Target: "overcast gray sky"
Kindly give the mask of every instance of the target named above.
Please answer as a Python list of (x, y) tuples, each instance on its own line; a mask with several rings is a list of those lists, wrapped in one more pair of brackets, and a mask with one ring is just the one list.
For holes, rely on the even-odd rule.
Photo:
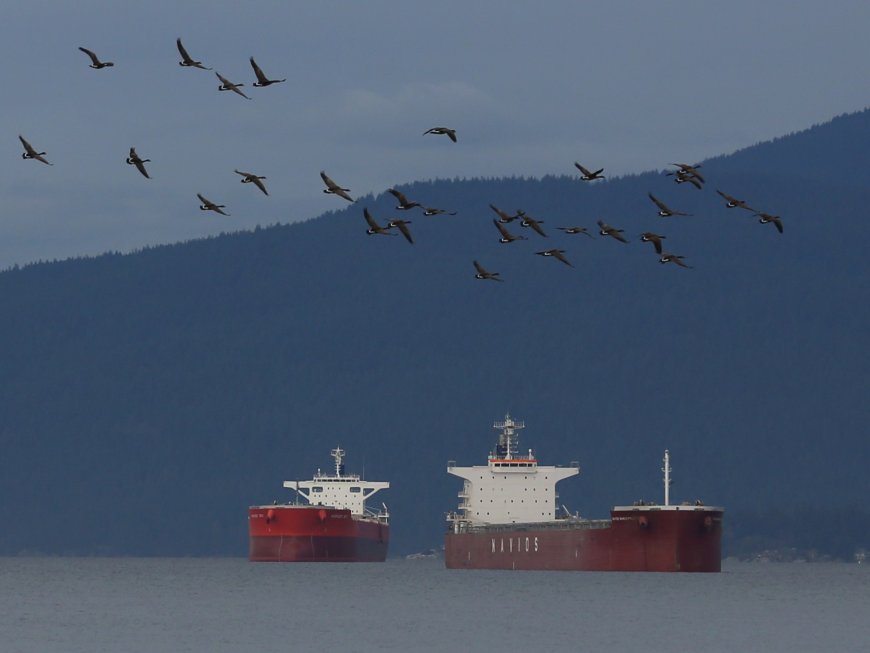
[[(174, 242), (216, 233), (314, 217), (346, 202), (322, 193), (321, 168), (358, 196), (419, 179), (514, 175), (574, 174), (573, 161), (604, 168), (610, 176), (664, 167), (669, 161), (703, 159), (809, 126), (870, 105), (870, 2), (739, 1), (722, 2), (640, 1), (613, 2), (468, 0), (423, 3), (377, 0), (338, 2), (148, 0), (143, 3), (30, 1), (3, 7), (0, 38), (0, 266)], [(181, 37), (190, 54), (243, 86), (252, 101), (218, 90), (214, 72), (179, 67), (175, 38)], [(234, 167), (266, 176), (270, 198), (239, 182)], [(287, 78), (287, 83), (252, 89), (251, 54), (270, 77)], [(55, 165), (22, 160), (18, 134), (23, 135)], [(123, 162), (131, 145), (149, 162), (150, 181)], [(197, 192), (227, 207), (230, 218), (198, 210)], [(78, 46), (86, 46), (116, 66), (93, 71)], [(457, 128), (459, 144), (421, 132), (437, 124)]]

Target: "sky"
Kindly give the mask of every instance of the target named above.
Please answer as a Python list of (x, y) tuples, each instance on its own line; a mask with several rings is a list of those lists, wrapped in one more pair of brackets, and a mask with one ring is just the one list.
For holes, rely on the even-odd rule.
[[(870, 2), (760, 1), (703, 2), (631, 0), (609, 2), (468, 0), (421, 3), (378, 0), (338, 2), (150, 0), (146, 3), (32, 1), (4, 6), (0, 40), (0, 267), (177, 242), (214, 234), (309, 219), (346, 205), (345, 200), (322, 193), (321, 169), (359, 197), (419, 179), (514, 176), (575, 175), (574, 160), (611, 177), (663, 168), (671, 161), (700, 161), (863, 109), (869, 104)], [(191, 55), (243, 87), (252, 100), (219, 90), (215, 72), (181, 67), (174, 40), (180, 36)], [(267, 76), (288, 81), (256, 89), (248, 57), (254, 56)], [(150, 181), (124, 162), (131, 145), (149, 162)], [(265, 176), (269, 197), (241, 181), (234, 168)], [(19, 133), (54, 165), (23, 159)], [(199, 210), (198, 193), (226, 207), (227, 217)], [(87, 47), (115, 66), (94, 71), (79, 46)], [(422, 133), (433, 125), (456, 128), (459, 142)]]

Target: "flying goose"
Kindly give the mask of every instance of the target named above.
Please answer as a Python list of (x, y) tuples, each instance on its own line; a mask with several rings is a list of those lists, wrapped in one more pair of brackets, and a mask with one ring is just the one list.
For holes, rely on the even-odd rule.
[(755, 215), (759, 217), (759, 222), (763, 224), (769, 223), (773, 223), (779, 232), (783, 234), (783, 227), (780, 216), (772, 215), (767, 213), (761, 212), (756, 212)]
[(86, 48), (80, 46), (78, 49), (84, 53), (90, 58), (92, 62), (89, 66), (94, 69), (101, 69), (106, 67), (110, 67), (114, 66), (114, 62), (104, 62), (100, 61), (97, 55), (92, 51)]
[(696, 189), (701, 190), (702, 188), (702, 182), (695, 175), (686, 173), (681, 170), (677, 170), (679, 171), (665, 173), (670, 176), (674, 176), (674, 181), (678, 184), (690, 182)]
[(652, 193), (648, 193), (649, 198), (654, 202), (659, 209), (658, 215), (662, 217), (679, 216), (690, 216), (691, 214), (673, 210), (666, 205), (655, 197)]
[(144, 163), (146, 162), (150, 162), (150, 159), (141, 159), (137, 153), (134, 147), (130, 147), (129, 155), (126, 159), (126, 163), (130, 165), (134, 165), (143, 176), (149, 179), (151, 179), (145, 168)]
[(573, 226), (571, 227), (557, 227), (557, 229), (562, 231), (567, 234), (574, 235), (578, 234), (582, 234), (593, 239), (595, 237), (591, 235), (586, 227), (581, 227)]
[(392, 188), (387, 191), (395, 197), (399, 204), (395, 208), (399, 210), (407, 210), (421, 206), (419, 202), (409, 201), (403, 193), (395, 189)]
[(255, 87), (265, 87), (275, 83), (285, 82), (287, 79), (268, 79), (262, 71), (255, 61), (252, 55), (249, 60), (252, 67), (257, 78), (257, 82), (252, 85)]
[(582, 173), (581, 180), (586, 181), (591, 181), (606, 178), (601, 173), (603, 172), (604, 168), (598, 170), (593, 172), (589, 170), (576, 161), (574, 164), (577, 169)]
[(424, 207), (423, 216), (431, 216), (444, 214), (449, 215), (457, 215), (457, 211), (450, 211), (443, 209), (431, 207)]
[(473, 263), (476, 270), (475, 278), (481, 280), (491, 280), (501, 282), (505, 281), (499, 277), (500, 273), (496, 272), (490, 272), (485, 269), (476, 259)]
[(556, 259), (569, 266), (574, 267), (564, 256), (566, 250), (558, 249), (550, 249), (542, 251), (536, 252), (534, 254), (540, 255), (544, 257), (551, 257)]
[(47, 152), (37, 152), (23, 136), (19, 135), (19, 138), (25, 150), (22, 154), (22, 159), (34, 159), (48, 165), (53, 165), (44, 158), (43, 157)]
[(334, 182), (330, 177), (326, 175), (324, 171), (320, 171), (320, 175), (327, 188), (323, 190), (324, 193), (329, 194), (334, 194), (347, 200), (348, 201), (352, 202), (354, 201), (348, 194), (350, 189), (343, 188)]
[(717, 189), (716, 191), (722, 198), (726, 200), (726, 208), (740, 208), (751, 211), (756, 212), (752, 207), (748, 206), (747, 202), (743, 200), (740, 200), (721, 191)]
[(500, 243), (505, 244), (510, 243), (517, 240), (524, 240), (528, 239), (524, 236), (519, 236), (512, 234), (497, 220), (493, 218), (493, 223), (501, 234)]
[(639, 238), (644, 242), (649, 242), (653, 243), (656, 253), (662, 254), (662, 241), (666, 236), (659, 235), (652, 232), (643, 232)]
[(627, 243), (627, 241), (622, 234), (624, 230), (615, 228), (607, 224), (600, 220), (596, 221), (600, 228), (599, 235), (609, 236), (623, 243)]
[(212, 68), (205, 67), (202, 62), (193, 60), (188, 53), (182, 44), (181, 39), (177, 37), (176, 44), (182, 59), (179, 63), (180, 66), (185, 67), (196, 67), (205, 70), (212, 70)]
[(235, 173), (243, 177), (240, 183), (252, 183), (266, 195), (269, 195), (262, 181), (267, 178), (264, 176), (259, 176), (253, 173), (241, 171), (234, 169)]
[(503, 224), (506, 224), (520, 217), (520, 213), (518, 211), (514, 216), (509, 215), (505, 212), (499, 208), (492, 204), (489, 204), (490, 208), (499, 216), (498, 221)]
[(397, 227), (402, 234), (409, 243), (413, 244), (413, 240), (407, 225), (412, 223), (406, 220), (400, 219), (392, 219), (388, 224), (388, 228)]
[(693, 267), (688, 265), (683, 262), (683, 256), (676, 255), (670, 254), (663, 254), (659, 260), (660, 264), (670, 263), (674, 263), (681, 267), (691, 269), (689, 268)]
[(705, 183), (705, 180), (702, 175), (698, 172), (698, 168), (703, 167), (699, 164), (694, 166), (682, 163), (671, 163), (670, 165), (676, 166), (679, 172), (682, 172), (683, 174), (695, 177), (702, 183)]
[(245, 84), (236, 84), (223, 77), (220, 73), (216, 72), (215, 75), (219, 78), (222, 83), (218, 88), (219, 91), (232, 91), (240, 95), (245, 98), (250, 100), (251, 98), (244, 94), (239, 88)]
[(531, 228), (537, 233), (542, 236), (547, 237), (547, 235), (540, 226), (543, 222), (532, 217), (519, 210), (518, 215), (522, 219), (521, 224), (522, 227)]
[(366, 233), (370, 235), (389, 235), (394, 236), (398, 234), (389, 232), (391, 226), (381, 227), (371, 215), (367, 208), (364, 208), (364, 217), (369, 226)]
[(204, 196), (198, 193), (197, 192), (197, 196), (201, 202), (200, 209), (204, 211), (209, 210), (214, 211), (222, 215), (226, 216), (230, 215), (221, 210), (226, 206), (224, 205), (217, 205), (204, 197)]
[(433, 127), (424, 132), (424, 135), (429, 134), (442, 135), (446, 135), (455, 143), (457, 142), (456, 131), (457, 130), (446, 127)]

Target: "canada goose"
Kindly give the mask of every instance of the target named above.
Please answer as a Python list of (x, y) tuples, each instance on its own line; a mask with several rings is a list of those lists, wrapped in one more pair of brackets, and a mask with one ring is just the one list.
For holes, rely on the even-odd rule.
[(205, 67), (202, 62), (193, 60), (188, 53), (182, 44), (181, 39), (177, 38), (176, 42), (178, 50), (183, 60), (179, 62), (179, 65), (183, 67), (196, 67), (205, 70), (212, 70), (212, 68)]
[(573, 226), (571, 227), (556, 227), (560, 230), (567, 234), (573, 235), (580, 234), (586, 235), (588, 237), (594, 239), (594, 236), (591, 235), (586, 227), (581, 227)]
[(716, 191), (722, 198), (726, 200), (726, 208), (740, 208), (751, 211), (754, 213), (756, 212), (752, 207), (748, 206), (747, 202), (743, 200), (740, 200), (721, 191), (717, 189)]
[(413, 244), (413, 240), (407, 225), (412, 223), (406, 220), (400, 219), (392, 219), (388, 224), (389, 228), (395, 227), (399, 229), (402, 234), (409, 243)]
[(520, 225), (523, 227), (531, 228), (537, 233), (542, 236), (547, 237), (547, 235), (540, 226), (543, 222), (532, 217), (523, 212), (518, 212), (522, 220)]
[(671, 254), (663, 254), (659, 260), (660, 264), (670, 263), (674, 263), (681, 267), (691, 269), (692, 266), (686, 265), (683, 261), (684, 256), (680, 256)]
[(198, 193), (197, 192), (197, 196), (201, 202), (200, 209), (204, 211), (209, 210), (214, 211), (220, 214), (226, 216), (230, 216), (222, 210), (226, 206), (222, 205), (217, 205), (204, 197), (204, 196)]
[(705, 180), (702, 175), (698, 172), (698, 168), (703, 167), (699, 164), (694, 166), (682, 163), (672, 163), (669, 165), (673, 165), (677, 167), (679, 172), (682, 172), (683, 174), (692, 176), (697, 178), (701, 183), (705, 183)]
[(526, 240), (527, 238), (523, 236), (519, 236), (512, 234), (497, 220), (493, 218), (493, 223), (501, 234), (500, 243), (505, 244), (510, 243), (517, 240)]
[(641, 234), (640, 239), (644, 242), (649, 242), (653, 243), (656, 253), (661, 254), (662, 252), (662, 241), (666, 236), (659, 235), (652, 232), (645, 232)]
[(320, 175), (327, 188), (323, 190), (324, 193), (329, 194), (334, 194), (347, 200), (348, 201), (352, 202), (354, 201), (348, 194), (350, 189), (343, 188), (334, 182), (331, 178), (326, 175), (324, 171), (320, 171)]
[(23, 136), (19, 135), (19, 138), (25, 150), (22, 154), (22, 159), (34, 159), (48, 165), (53, 165), (42, 157), (47, 153), (45, 152), (37, 152)]
[(543, 251), (535, 252), (535, 254), (540, 255), (546, 257), (551, 257), (556, 259), (560, 261), (569, 266), (574, 267), (564, 256), (566, 250), (558, 249), (549, 249)]
[(285, 82), (287, 79), (275, 79), (271, 80), (266, 77), (255, 61), (252, 55), (249, 60), (257, 78), (257, 82), (252, 85), (255, 87), (265, 87), (275, 83)]
[(110, 67), (114, 66), (114, 62), (104, 62), (100, 61), (96, 54), (92, 51), (88, 49), (83, 47), (77, 48), (84, 53), (90, 58), (93, 63), (88, 66), (94, 69), (101, 69), (106, 67)]
[(403, 193), (395, 189), (390, 188), (388, 192), (395, 197), (399, 204), (395, 208), (399, 210), (407, 210), (421, 206), (419, 202), (409, 201)]
[(369, 226), (366, 233), (370, 235), (388, 235), (395, 236), (396, 234), (389, 231), (391, 227), (381, 227), (371, 215), (367, 208), (364, 208), (364, 217)]
[(218, 88), (219, 91), (232, 91), (240, 95), (245, 98), (250, 100), (251, 98), (244, 94), (239, 88), (245, 84), (236, 84), (223, 77), (220, 73), (216, 72), (216, 76), (219, 78), (222, 83)]
[(234, 169), (235, 173), (243, 177), (240, 183), (252, 183), (266, 195), (269, 195), (262, 181), (267, 178), (264, 176), (259, 176), (255, 174)]
[(492, 204), (489, 204), (490, 208), (499, 216), (498, 221), (503, 224), (507, 224), (520, 217), (519, 212), (513, 216), (509, 215), (505, 212), (499, 208)]
[(442, 135), (446, 135), (455, 143), (457, 142), (456, 131), (457, 130), (446, 127), (433, 127), (424, 132), (424, 135), (429, 134)]
[(597, 223), (600, 228), (599, 235), (609, 236), (623, 243), (627, 243), (627, 241), (622, 234), (624, 230), (614, 228), (598, 219)]
[(576, 161), (574, 164), (577, 169), (582, 173), (581, 180), (586, 181), (591, 181), (606, 178), (601, 173), (603, 172), (604, 168), (598, 170), (593, 172), (589, 170)]
[(759, 222), (763, 224), (769, 223), (773, 223), (779, 232), (783, 234), (783, 227), (780, 216), (772, 215), (767, 213), (761, 212), (756, 212), (755, 215), (759, 217)]
[(680, 170), (667, 173), (665, 174), (674, 176), (674, 181), (679, 184), (684, 183), (691, 183), (696, 189), (701, 190), (702, 188), (702, 182), (694, 175), (686, 173)]
[(485, 269), (476, 259), (473, 263), (476, 270), (475, 278), (482, 280), (491, 280), (501, 282), (504, 280), (499, 278), (500, 273), (496, 272), (490, 272)]
[(423, 216), (431, 216), (444, 214), (454, 216), (452, 215), (457, 215), (457, 211), (450, 211), (438, 208), (430, 207), (424, 207)]
[(151, 179), (147, 172), (144, 165), (145, 162), (150, 162), (150, 159), (141, 159), (137, 153), (134, 147), (131, 147), (127, 158), (126, 163), (130, 165), (135, 165), (139, 172), (146, 178)]
[(648, 193), (649, 198), (654, 202), (659, 209), (658, 215), (662, 217), (679, 216), (690, 216), (691, 214), (686, 213), (672, 210), (666, 205), (650, 193)]

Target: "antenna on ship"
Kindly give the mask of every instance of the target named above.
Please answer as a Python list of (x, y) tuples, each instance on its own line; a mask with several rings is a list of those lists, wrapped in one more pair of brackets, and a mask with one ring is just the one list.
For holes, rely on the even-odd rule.
[(341, 477), (344, 470), (343, 459), (345, 455), (345, 451), (339, 447), (332, 450), (331, 454), (335, 461), (336, 477)]
[(672, 470), (669, 461), (669, 452), (666, 448), (664, 454), (662, 471), (664, 472), (664, 505), (669, 507), (669, 491), (671, 483), (670, 474)]
[(507, 414), (502, 422), (494, 421), (493, 428), (502, 430), (499, 436), (498, 444), (496, 446), (496, 457), (503, 459), (512, 459), (517, 450), (518, 435), (515, 432), (525, 427), (524, 421), (515, 421)]

